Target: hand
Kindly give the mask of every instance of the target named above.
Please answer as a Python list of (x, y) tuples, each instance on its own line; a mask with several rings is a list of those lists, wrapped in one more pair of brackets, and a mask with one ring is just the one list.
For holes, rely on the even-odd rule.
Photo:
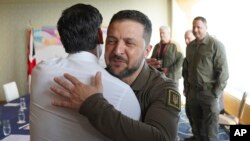
[(161, 68), (161, 63), (155, 58), (149, 58), (151, 59), (146, 59), (146, 62), (150, 65), (157, 69), (160, 68)]
[[(65, 73), (64, 76), (67, 80), (64, 80), (60, 78), (55, 77), (54, 80), (54, 81), (62, 87), (65, 89), (60, 89), (60, 88), (53, 86), (49, 88), (55, 93), (62, 96), (68, 98), (65, 100), (54, 100), (53, 99), (52, 104), (56, 106), (70, 108), (74, 109), (79, 110), (80, 107), (85, 100), (92, 95), (96, 94), (97, 93), (102, 93), (103, 89), (101, 81), (101, 73), (99, 72), (97, 72), (94, 79), (93, 77), (90, 85), (85, 85), (87, 84), (82, 83), (76, 78), (73, 76), (69, 74)], [(66, 81), (68, 80), (69, 82)]]
[(161, 71), (166, 75), (168, 75), (168, 68), (161, 68)]

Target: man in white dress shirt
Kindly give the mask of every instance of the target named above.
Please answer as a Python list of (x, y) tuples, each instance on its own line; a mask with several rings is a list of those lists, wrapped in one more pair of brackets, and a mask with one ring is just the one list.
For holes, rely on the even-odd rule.
[(114, 77), (98, 64), (98, 49), (97, 45), (102, 39), (100, 27), (102, 20), (102, 16), (98, 10), (90, 5), (81, 4), (77, 4), (63, 11), (62, 15), (57, 24), (59, 33), (66, 52), (70, 54), (65, 58), (56, 58), (42, 62), (34, 69), (32, 74), (30, 110), (31, 141), (70, 141), (68, 140), (77, 141), (101, 141), (110, 140), (97, 131), (89, 122), (85, 117), (70, 109), (67, 110), (51, 105), (51, 101), (55, 98), (63, 98), (55, 94), (51, 94), (49, 87), (54, 84), (53, 79), (55, 77), (62, 77), (65, 72), (71, 73), (79, 78), (84, 83), (90, 84), (92, 79), (98, 71), (102, 74), (103, 91), (103, 96), (107, 101), (113, 105), (113, 108), (118, 110), (123, 114), (135, 120), (139, 120), (140, 116), (140, 106), (136, 97), (129, 85)]

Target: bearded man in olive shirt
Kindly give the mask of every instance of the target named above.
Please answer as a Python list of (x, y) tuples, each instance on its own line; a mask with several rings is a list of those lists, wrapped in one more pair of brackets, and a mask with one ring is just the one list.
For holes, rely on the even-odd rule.
[(205, 17), (196, 17), (193, 21), (193, 32), (196, 39), (190, 43), (188, 45), (186, 49), (186, 58), (183, 65), (184, 89), (187, 99), (187, 104), (189, 107), (191, 116), (193, 123), (192, 130), (196, 141), (218, 141), (218, 118), (220, 110), (219, 109), (219, 98), (222, 94), (229, 76), (225, 49), (222, 43), (216, 39), (210, 36), (207, 32), (207, 23)]
[(51, 90), (56, 93), (67, 97), (66, 101), (55, 100), (52, 104), (59, 106), (77, 109), (82, 115), (86, 116), (94, 127), (106, 136), (115, 141), (176, 141), (180, 108), (180, 95), (178, 92), (177, 85), (170, 79), (152, 67), (147, 65), (146, 58), (151, 50), (150, 41), (152, 30), (151, 22), (145, 14), (135, 10), (124, 10), (115, 14), (112, 18), (109, 25), (107, 33), (105, 52), (105, 59), (107, 66), (107, 70), (112, 74), (131, 86), (135, 93), (141, 106), (141, 121), (137, 121), (127, 117), (120, 112), (114, 109), (112, 105), (105, 100), (102, 95), (101, 73), (97, 73), (93, 81), (93, 85), (86, 85), (70, 74), (65, 74), (65, 78), (69, 80), (72, 84), (69, 84), (62, 79), (56, 78), (54, 80), (66, 90), (62, 90), (56, 87), (51, 87)]

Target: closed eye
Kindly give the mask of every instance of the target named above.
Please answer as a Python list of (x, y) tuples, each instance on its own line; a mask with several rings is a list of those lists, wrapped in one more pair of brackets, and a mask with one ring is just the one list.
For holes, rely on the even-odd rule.
[(108, 38), (107, 38), (106, 42), (108, 45), (112, 45), (116, 44), (117, 40), (115, 38), (111, 37), (110, 37)]
[(136, 46), (136, 42), (132, 39), (125, 39), (126, 46), (131, 47)]

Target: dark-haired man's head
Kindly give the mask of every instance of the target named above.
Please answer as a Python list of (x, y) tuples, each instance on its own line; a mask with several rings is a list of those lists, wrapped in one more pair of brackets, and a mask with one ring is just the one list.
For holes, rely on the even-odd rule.
[(64, 10), (57, 24), (58, 31), (63, 45), (67, 53), (74, 53), (82, 51), (88, 51), (92, 50), (96, 48), (98, 39), (100, 32), (100, 26), (102, 22), (102, 16), (98, 10), (94, 7), (90, 5), (82, 4), (76, 4)]
[(151, 46), (149, 45), (152, 31), (152, 27), (151, 22), (148, 17), (144, 14), (138, 11), (134, 10), (122, 10), (115, 14), (110, 21), (107, 33), (105, 53), (105, 59), (107, 66), (107, 70), (112, 74), (126, 82), (129, 84), (134, 80), (124, 80), (129, 79), (137, 77), (137, 76), (142, 68), (146, 58), (150, 52)]
[(195, 17), (193, 21), (193, 33), (195, 37), (197, 40), (198, 41), (202, 41), (206, 35), (207, 33), (207, 22), (205, 18), (200, 16), (196, 17)]

